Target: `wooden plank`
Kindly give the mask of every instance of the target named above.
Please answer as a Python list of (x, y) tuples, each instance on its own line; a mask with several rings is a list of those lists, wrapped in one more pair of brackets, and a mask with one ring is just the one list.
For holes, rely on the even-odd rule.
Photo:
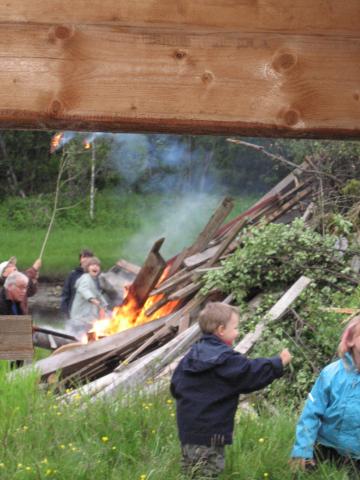
[(193, 273), (188, 271), (180, 271), (175, 274), (169, 278), (165, 279), (157, 288), (150, 292), (149, 296), (152, 296), (167, 292), (170, 290), (174, 289), (178, 284), (183, 282), (191, 277)]
[(33, 350), (32, 327), (32, 317), (27, 315), (16, 316), (14, 315), (0, 315), (0, 359), (7, 360), (28, 360), (33, 358), (34, 348)]
[(278, 320), (287, 311), (290, 306), (298, 297), (310, 283), (311, 279), (305, 276), (301, 276), (268, 312), (264, 319), (257, 324), (253, 332), (246, 334), (243, 339), (239, 342), (235, 348), (235, 350), (243, 354), (248, 353), (261, 336), (267, 324), (272, 321)]
[(185, 258), (203, 250), (212, 238), (232, 209), (234, 204), (233, 200), (229, 197), (225, 197), (215, 211), (204, 228), (200, 233), (194, 243), (189, 247), (183, 250), (175, 259), (170, 268), (169, 276), (173, 275), (181, 266)]
[(287, 211), (294, 206), (298, 204), (301, 200), (305, 198), (312, 193), (313, 189), (311, 186), (301, 190), (301, 191), (297, 193), (285, 203), (279, 207), (279, 208), (265, 217), (268, 223), (272, 222), (277, 219)]
[(159, 250), (164, 241), (164, 237), (155, 242), (148, 255), (144, 263), (134, 281), (129, 288), (129, 296), (134, 295), (137, 301), (139, 307), (143, 306), (151, 291), (155, 286), (164, 270), (166, 263), (160, 254)]
[(200, 282), (194, 283), (193, 282), (189, 284), (174, 292), (168, 296), (169, 301), (174, 300), (183, 299), (194, 293), (201, 288), (202, 284)]
[(235, 223), (229, 231), (224, 239), (218, 247), (215, 253), (211, 258), (205, 265), (208, 266), (212, 266), (218, 261), (221, 256), (226, 250), (231, 243), (238, 234), (242, 228), (244, 228), (248, 222), (248, 220), (246, 217), (241, 219)]
[(116, 266), (127, 271), (136, 275), (140, 272), (141, 267), (130, 262), (124, 259), (120, 259), (116, 262)]
[(185, 2), (180, 4), (158, 1), (156, 9), (153, 2), (145, 1), (123, 3), (123, 7), (112, 1), (99, 3), (91, 9), (81, 0), (60, 2), (58, 12), (53, 2), (14, 0), (2, 4), (0, 11), (1, 90), (0, 127), (109, 131), (149, 131), (205, 133), (231, 133), (280, 136), (357, 137), (360, 133), (360, 118), (358, 81), (360, 73), (360, 36), (358, 26), (360, 19), (358, 1), (349, 0), (343, 10), (336, 1), (314, 2), (299, 0), (293, 4), (267, 0), (260, 2)]
[(188, 253), (190, 255), (197, 252), (201, 252), (208, 244), (224, 221), (225, 219), (233, 208), (234, 204), (233, 199), (229, 197), (225, 197), (215, 211), (211, 217), (203, 230), (201, 231), (193, 245), (189, 248)]
[(324, 2), (313, 2), (309, 0), (294, 0), (290, 3), (286, 0), (264, 0), (235, 2), (220, 0), (203, 0), (197, 3), (190, 0), (182, 0), (180, 4), (171, 0), (159, 0), (155, 2), (147, 0), (138, 0), (132, 3), (125, 0), (93, 0), (89, 3), (85, 0), (52, 0), (50, 3), (44, 0), (9, 0), (0, 3), (0, 16), (3, 22), (62, 23), (104, 24), (113, 26), (128, 25), (157, 25), (186, 26), (194, 28), (206, 27), (229, 28), (250, 31), (290, 32), (296, 34), (309, 34), (317, 32), (319, 34), (357, 34), (359, 30), (360, 7), (358, 0), (349, 0), (342, 2), (331, 0)]
[(111, 351), (116, 350), (125, 349), (133, 343), (147, 337), (152, 332), (164, 325), (166, 319), (162, 318), (127, 330), (78, 347), (41, 360), (35, 363), (35, 368), (39, 371), (41, 375), (45, 377), (52, 373), (61, 370), (64, 376), (85, 365), (99, 357), (104, 355)]

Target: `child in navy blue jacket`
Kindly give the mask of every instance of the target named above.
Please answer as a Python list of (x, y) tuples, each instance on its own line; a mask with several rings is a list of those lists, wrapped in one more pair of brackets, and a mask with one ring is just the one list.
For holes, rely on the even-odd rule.
[(223, 469), (225, 461), (224, 446), (232, 443), (234, 420), (240, 393), (248, 393), (263, 388), (283, 375), (283, 367), (291, 361), (291, 356), (288, 350), (283, 350), (279, 356), (271, 358), (260, 358), (251, 360), (233, 350), (232, 345), (238, 335), (239, 314), (235, 308), (218, 302), (209, 302), (199, 314), (199, 325), (203, 333), (202, 337), (190, 350), (181, 361), (175, 370), (171, 382), (171, 393), (176, 400), (178, 432), (182, 448), (182, 468), (188, 474), (210, 478), (216, 478)]

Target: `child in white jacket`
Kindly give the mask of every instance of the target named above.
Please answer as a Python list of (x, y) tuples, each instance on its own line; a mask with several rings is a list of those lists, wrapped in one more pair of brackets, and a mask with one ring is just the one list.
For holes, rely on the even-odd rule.
[(94, 320), (98, 319), (100, 316), (100, 308), (107, 306), (107, 299), (102, 293), (99, 286), (98, 279), (101, 269), (101, 265), (100, 260), (96, 257), (90, 257), (84, 268), (85, 273), (77, 280), (75, 285), (76, 291), (74, 299), (71, 307), (70, 316), (71, 317), (70, 324), (72, 332), (78, 337), (80, 337), (91, 329)]

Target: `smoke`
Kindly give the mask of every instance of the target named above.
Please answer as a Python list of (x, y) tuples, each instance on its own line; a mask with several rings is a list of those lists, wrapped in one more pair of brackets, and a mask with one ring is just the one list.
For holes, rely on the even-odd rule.
[(164, 258), (168, 259), (177, 254), (184, 248), (192, 244), (198, 234), (207, 222), (224, 193), (210, 173), (203, 171), (200, 159), (205, 153), (193, 148), (190, 156), (189, 146), (181, 136), (177, 136), (130, 134), (115, 134), (112, 138), (112, 147), (111, 151), (112, 161), (131, 189), (138, 183), (138, 187), (143, 195), (146, 203), (146, 194), (155, 193), (161, 197), (159, 204), (150, 209), (151, 202), (146, 213), (145, 225), (131, 239), (127, 244), (127, 253), (134, 262), (142, 263), (155, 241), (164, 236), (165, 241), (161, 248), (161, 253)]
[[(161, 249), (162, 255), (166, 260), (177, 254), (184, 248), (192, 244), (198, 234), (207, 222), (224, 193), (211, 173), (211, 169), (204, 169), (204, 148), (195, 148), (189, 137), (184, 141), (184, 137), (176, 135), (114, 134), (110, 133), (94, 132), (92, 133), (79, 133), (88, 144), (100, 139), (105, 139), (110, 144), (110, 158), (112, 165), (116, 168), (127, 187), (127, 191), (136, 191), (142, 193), (145, 203), (147, 194), (154, 193), (159, 195), (159, 202), (152, 201), (141, 220), (143, 227), (127, 243), (126, 251), (129, 260), (142, 263), (154, 242), (164, 236), (165, 241)], [(76, 133), (65, 131), (61, 146), (73, 139)], [(151, 211), (150, 205), (156, 205)]]
[(142, 263), (155, 241), (165, 236), (165, 241), (160, 250), (161, 255), (167, 260), (180, 252), (186, 247), (191, 245), (197, 237), (199, 233), (207, 223), (217, 206), (221, 200), (221, 196), (204, 194), (190, 193), (185, 196), (177, 197), (164, 197), (160, 207), (155, 207), (153, 211), (149, 211), (146, 223), (142, 229), (135, 234), (127, 244), (126, 251), (129, 257), (129, 259), (138, 263)]

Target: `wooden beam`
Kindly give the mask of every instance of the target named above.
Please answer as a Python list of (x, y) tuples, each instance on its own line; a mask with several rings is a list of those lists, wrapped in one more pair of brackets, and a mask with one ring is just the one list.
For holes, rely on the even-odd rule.
[(34, 351), (33, 349), (32, 330), (32, 317), (27, 315), (16, 316), (12, 315), (8, 316), (2, 315), (0, 317), (0, 359), (7, 360), (25, 360), (32, 359)]
[(305, 276), (301, 276), (287, 291), (276, 303), (269, 311), (262, 321), (257, 324), (254, 331), (246, 334), (240, 342), (236, 345), (235, 350), (243, 354), (247, 354), (259, 339), (268, 323), (280, 319), (284, 315), (290, 306), (299, 296), (311, 282), (311, 279)]
[(135, 297), (138, 305), (140, 308), (145, 302), (148, 297), (150, 292), (155, 286), (164, 270), (166, 263), (162, 256), (160, 255), (159, 251), (165, 239), (161, 238), (155, 242), (134, 281), (129, 288), (129, 297), (131, 292)]
[(290, 5), (287, 0), (264, 0), (235, 2), (222, 0), (203, 0), (197, 3), (190, 0), (182, 0), (180, 5), (172, 0), (159, 0), (155, 2), (147, 0), (138, 0), (132, 3), (125, 0), (93, 0), (89, 3), (85, 0), (52, 0), (50, 4), (44, 0), (9, 0), (0, 3), (0, 16), (3, 22), (53, 23), (90, 24), (102, 24), (115, 26), (138, 25), (156, 25), (164, 27), (165, 25), (210, 28), (231, 28), (262, 32), (266, 29), (275, 32), (284, 31), (295, 34), (308, 34), (316, 30), (322, 34), (359, 34), (359, 26), (360, 6), (358, 0), (351, 0), (341, 3), (336, 0), (328, 0), (324, 2), (314, 2), (310, 0), (293, 0)]
[(156, 2), (141, 0), (134, 2), (107, 0), (88, 2), (81, 0), (31, 0), (9, 0), (0, 4), (0, 53), (1, 57), (0, 94), (0, 128), (22, 128), (109, 131), (146, 131), (188, 133), (205, 133), (303, 137), (358, 138), (360, 134), (360, 93), (358, 80), (360, 75), (360, 5), (358, 0), (315, 2), (308, 0), (260, 0), (256, 2), (228, 2), (224, 0), (205, 0), (201, 2), (160, 0)]

